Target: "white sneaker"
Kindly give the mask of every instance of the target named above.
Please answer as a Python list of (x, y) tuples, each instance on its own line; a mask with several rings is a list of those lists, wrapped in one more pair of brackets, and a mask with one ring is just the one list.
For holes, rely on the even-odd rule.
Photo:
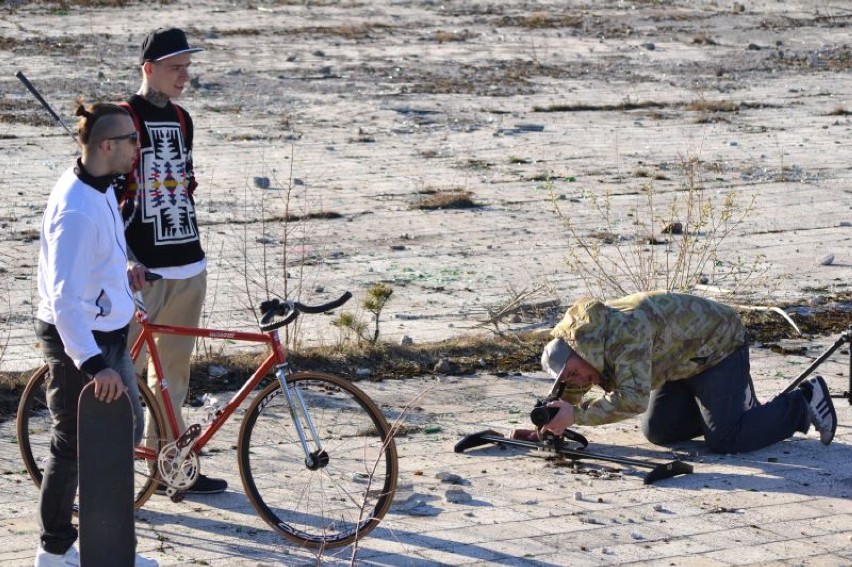
[(34, 567), (79, 567), (80, 563), (79, 556), (77, 549), (72, 546), (63, 554), (57, 554), (49, 553), (39, 546), (34, 563)]
[[(34, 567), (80, 567), (79, 553), (73, 546), (63, 555), (49, 553), (39, 546), (34, 563)], [(135, 567), (159, 567), (158, 561), (148, 558), (136, 553), (134, 563)]]
[(809, 410), (811, 421), (816, 430), (820, 433), (820, 439), (823, 444), (829, 445), (833, 439), (837, 426), (837, 418), (836, 413), (827, 384), (821, 376), (816, 376), (805, 381), (798, 387), (808, 390), (811, 394), (811, 398), (809, 402)]
[(155, 560), (141, 555), (137, 553), (135, 557), (135, 564), (134, 562), (135, 567), (158, 567), (159, 563)]

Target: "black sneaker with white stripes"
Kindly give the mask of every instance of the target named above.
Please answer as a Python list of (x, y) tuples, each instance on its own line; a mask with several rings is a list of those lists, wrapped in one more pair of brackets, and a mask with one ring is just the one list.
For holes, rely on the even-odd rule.
[(827, 384), (820, 375), (805, 381), (799, 386), (804, 392), (809, 405), (809, 411), (811, 422), (820, 435), (820, 439), (823, 444), (829, 445), (833, 439), (837, 426), (837, 417)]

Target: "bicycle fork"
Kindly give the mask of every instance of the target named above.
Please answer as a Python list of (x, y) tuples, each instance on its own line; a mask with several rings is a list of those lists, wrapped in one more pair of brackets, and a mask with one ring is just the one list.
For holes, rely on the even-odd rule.
[[(286, 363), (277, 367), (275, 373), (287, 401), (289, 412), (294, 425), (305, 455), (305, 465), (310, 470), (317, 470), (326, 466), (329, 461), (328, 455), (323, 448), (315, 427), (304, 401), (300, 388), (296, 385), (290, 385), (287, 380), (287, 375), (289, 371), (289, 367)], [(303, 423), (308, 427), (315, 450), (311, 451)]]

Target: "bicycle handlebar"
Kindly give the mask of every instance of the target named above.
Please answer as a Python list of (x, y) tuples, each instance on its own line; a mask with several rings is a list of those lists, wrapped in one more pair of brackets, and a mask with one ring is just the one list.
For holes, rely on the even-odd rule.
[[(351, 292), (346, 291), (338, 298), (327, 303), (314, 306), (306, 305), (296, 301), (289, 300), (281, 301), (277, 299), (268, 300), (261, 303), (260, 308), (262, 315), (260, 323), (260, 327), (262, 331), (267, 332), (287, 325), (294, 321), (300, 313), (308, 313), (313, 314), (326, 312), (334, 309), (346, 303), (352, 296)], [(277, 316), (282, 316), (286, 318), (276, 322), (271, 321)]]

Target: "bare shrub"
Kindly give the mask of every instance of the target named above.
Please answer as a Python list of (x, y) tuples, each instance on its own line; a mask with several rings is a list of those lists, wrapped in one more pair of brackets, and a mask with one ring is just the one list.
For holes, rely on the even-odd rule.
[[(241, 276), (244, 293), (242, 297), (243, 307), (252, 311), (258, 323), (260, 315), (255, 310), (262, 300), (275, 297), (305, 301), (311, 279), (307, 269), (321, 261), (321, 253), (309, 246), (308, 232), (313, 219), (338, 218), (339, 213), (312, 210), (313, 198), (307, 186), (294, 179), (294, 157), (291, 145), (288, 167), (283, 175), (277, 174), (275, 169), (263, 161), (264, 169), (270, 172), (269, 177), (258, 177), (252, 182), (247, 180), (244, 191), (243, 221), (231, 222), (243, 226), (241, 264), (233, 268)], [(282, 341), (294, 350), (299, 347), (301, 319), (281, 329)]]
[(754, 209), (754, 196), (744, 202), (733, 188), (717, 196), (707, 190), (702, 178), (702, 163), (696, 155), (680, 159), (679, 168), (681, 176), (679, 191), (664, 195), (650, 182), (644, 184), (626, 216), (617, 214), (613, 204), (614, 195), (609, 189), (602, 195), (586, 194), (583, 199), (602, 228), (583, 230), (576, 216), (568, 212), (561, 205), (553, 183), (549, 183), (553, 209), (572, 241), (566, 260), (570, 269), (580, 277), (589, 293), (601, 298), (659, 289), (686, 291), (705, 284), (738, 286), (753, 278), (761, 271), (761, 255), (751, 261), (740, 258), (725, 259), (721, 245)]
[(480, 319), (476, 327), (490, 328), (493, 333), (504, 338), (513, 338), (504, 332), (502, 325), (506, 323), (518, 323), (526, 319), (536, 321), (547, 320), (549, 312), (560, 307), (561, 303), (552, 287), (548, 285), (537, 285), (531, 289), (527, 288), (519, 289), (510, 284), (507, 287), (507, 298), (492, 306), (484, 306), (484, 319)]

